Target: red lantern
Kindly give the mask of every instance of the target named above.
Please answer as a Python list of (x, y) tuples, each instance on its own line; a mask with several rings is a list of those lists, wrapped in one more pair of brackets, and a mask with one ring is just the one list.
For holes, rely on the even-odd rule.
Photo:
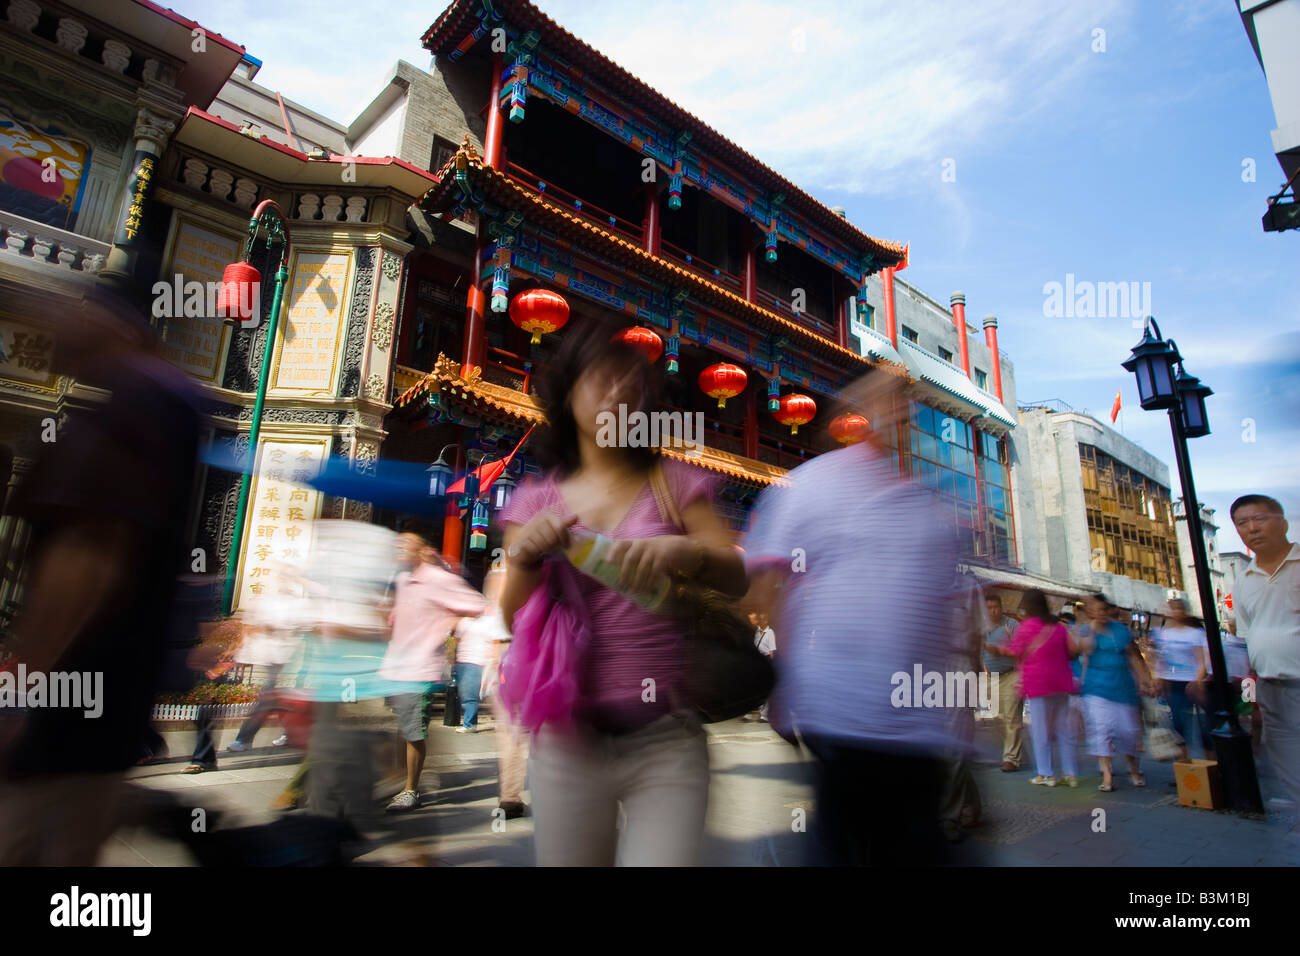
[(805, 424), (812, 420), (817, 411), (815, 401), (810, 397), (802, 394), (792, 393), (780, 398), (778, 410), (773, 414), (777, 421), (784, 425), (790, 425), (792, 435), (797, 434), (799, 425)]
[(522, 330), (532, 334), (531, 344), (535, 345), (541, 343), (541, 335), (559, 330), (567, 323), (569, 316), (569, 307), (565, 299), (557, 293), (543, 289), (532, 289), (521, 293), (514, 298), (509, 307), (509, 315), (513, 323)]
[(651, 364), (655, 363), (663, 352), (663, 342), (659, 335), (647, 328), (637, 326), (623, 329), (614, 335), (610, 341), (623, 343), (635, 349), (643, 354)]
[(257, 268), (247, 262), (236, 262), (226, 265), (223, 271), (222, 285), (217, 300), (216, 315), (230, 322), (244, 322), (253, 318), (254, 312), (259, 304), (261, 275)]
[(718, 408), (724, 408), (726, 399), (737, 396), (744, 390), (747, 380), (747, 373), (738, 366), (728, 363), (717, 363), (703, 370), (698, 377), (699, 388), (709, 397), (718, 399)]
[(863, 415), (847, 413), (839, 416), (832, 420), (828, 428), (830, 435), (838, 442), (844, 445), (856, 444), (866, 439), (870, 431), (870, 423)]

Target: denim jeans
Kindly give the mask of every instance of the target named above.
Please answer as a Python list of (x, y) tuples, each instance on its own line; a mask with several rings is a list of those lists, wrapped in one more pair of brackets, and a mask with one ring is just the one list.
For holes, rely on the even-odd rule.
[(466, 727), (477, 727), (477, 722), (483, 671), (482, 665), (458, 661), (455, 666), (455, 680), (462, 707), (462, 724)]
[(276, 709), (277, 703), (274, 692), (282, 665), (269, 665), (267, 677), (260, 690), (255, 706), (242, 723), (235, 739), (242, 744), (251, 745), (257, 733), (270, 715)]

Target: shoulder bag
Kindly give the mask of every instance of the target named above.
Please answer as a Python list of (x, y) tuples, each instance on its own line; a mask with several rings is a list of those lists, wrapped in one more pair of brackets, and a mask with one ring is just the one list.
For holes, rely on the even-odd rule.
[[(680, 580), (674, 589), (672, 601), (675, 615), (684, 626), (684, 683), (687, 706), (698, 713), (704, 723), (718, 722), (742, 716), (758, 708), (769, 696), (775, 683), (775, 670), (770, 660), (755, 646), (752, 626), (737, 615), (733, 599), (716, 590)], [(649, 480), (661, 515), (684, 535), (684, 525), (665, 478), (661, 463), (656, 463)]]

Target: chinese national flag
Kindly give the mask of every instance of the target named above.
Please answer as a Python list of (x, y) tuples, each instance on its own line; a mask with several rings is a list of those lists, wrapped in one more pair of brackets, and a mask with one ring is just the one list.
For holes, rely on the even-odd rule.
[(1118, 390), (1111, 410), (1111, 420), (1113, 425), (1116, 421), (1117, 417), (1122, 407), (1121, 396), (1121, 392)]

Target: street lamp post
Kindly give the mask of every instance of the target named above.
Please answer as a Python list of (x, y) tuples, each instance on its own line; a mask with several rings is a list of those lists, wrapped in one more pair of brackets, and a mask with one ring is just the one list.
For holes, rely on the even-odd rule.
[[(267, 248), (274, 251), (275, 283), (265, 342), (260, 366), (256, 396), (250, 424), (249, 448), (252, 468), (256, 467), (257, 449), (273, 351), (279, 326), (279, 318), (285, 283), (288, 277), (287, 266), (290, 240), (289, 231), (280, 207), (272, 200), (263, 200), (255, 209), (248, 228), (249, 237), (243, 261), (227, 267), (217, 311), (229, 320), (231, 301), (239, 302), (246, 290), (235, 287), (240, 284), (253, 283), (252, 296), (260, 298), (259, 275), (249, 262), (259, 233), (265, 227)], [(223, 604), (226, 614), (233, 610), (234, 593), (238, 556), (245, 525), (252, 477), (250, 469), (242, 474), (230, 555), (228, 559)]]
[(1240, 726), (1230, 703), (1227, 666), (1223, 649), (1196, 492), (1188, 453), (1187, 438), (1210, 434), (1203, 401), (1212, 391), (1182, 369), (1182, 360), (1173, 341), (1164, 340), (1154, 319), (1148, 316), (1143, 337), (1122, 366), (1137, 377), (1141, 407), (1147, 410), (1167, 409), (1170, 418), (1174, 449), (1186, 510), (1189, 536), (1215, 686), (1220, 706), (1212, 735), (1230, 809), (1262, 814), (1263, 808), (1253, 757), (1251, 738)]

